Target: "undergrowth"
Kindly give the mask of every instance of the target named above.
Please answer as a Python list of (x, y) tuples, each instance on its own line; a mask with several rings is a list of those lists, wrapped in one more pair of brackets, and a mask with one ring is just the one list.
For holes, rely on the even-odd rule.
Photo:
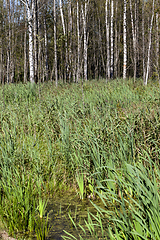
[[(158, 239), (151, 233), (154, 227), (152, 223), (146, 223), (143, 232), (141, 228), (142, 223), (138, 219), (147, 220), (156, 209), (150, 207), (152, 212), (145, 213), (143, 206), (143, 200), (151, 202), (152, 196), (156, 196), (154, 190), (159, 182), (160, 128), (160, 91), (155, 83), (145, 87), (139, 82), (133, 85), (132, 81), (119, 79), (108, 83), (101, 81), (91, 81), (84, 84), (82, 93), (81, 84), (63, 85), (57, 88), (51, 83), (36, 85), (9, 85), (1, 86), (0, 91), (0, 182), (1, 195), (0, 200), (0, 214), (11, 234), (21, 231), (28, 231), (37, 233), (37, 238), (48, 233), (47, 226), (48, 216), (44, 222), (44, 233), (40, 233), (35, 222), (42, 224), (38, 218), (39, 200), (47, 197), (61, 189), (71, 188), (76, 189), (81, 199), (88, 197), (92, 199), (101, 198), (105, 206), (111, 205), (113, 209), (112, 213), (98, 210), (100, 215), (90, 217), (86, 225), (91, 235), (98, 238), (101, 233), (105, 240), (107, 235), (112, 239), (138, 239), (137, 234), (153, 239)], [(159, 212), (159, 192), (157, 189), (156, 202)], [(149, 200), (139, 198), (143, 194), (149, 194)], [(134, 218), (138, 210), (141, 211), (139, 217)], [(97, 220), (97, 230), (90, 226), (94, 225)], [(94, 224), (92, 222), (94, 217)]]

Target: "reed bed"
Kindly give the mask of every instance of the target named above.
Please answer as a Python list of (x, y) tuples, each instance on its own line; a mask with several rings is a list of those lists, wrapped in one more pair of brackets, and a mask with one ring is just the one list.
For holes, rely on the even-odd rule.
[[(49, 228), (45, 210), (47, 199), (56, 192), (75, 191), (82, 200), (87, 197), (91, 199), (98, 198), (103, 202), (104, 208), (95, 207), (97, 211), (97, 216), (88, 213), (88, 219), (85, 223), (86, 227), (74, 224), (81, 237), (81, 230), (88, 240), (88, 232), (92, 239), (136, 239), (159, 239), (159, 179), (160, 133), (160, 92), (156, 82), (144, 87), (140, 81), (133, 85), (131, 80), (125, 81), (121, 79), (110, 82), (106, 85), (105, 81), (91, 81), (84, 84), (83, 90), (81, 84), (61, 85), (56, 89), (50, 82), (38, 86), (27, 84), (0, 86), (0, 155), (1, 159), (0, 166), (0, 188), (1, 192), (0, 205), (0, 213), (3, 220), (12, 235), (16, 232), (28, 232), (37, 234), (37, 239), (45, 239)], [(75, 239), (66, 233), (64, 238)]]

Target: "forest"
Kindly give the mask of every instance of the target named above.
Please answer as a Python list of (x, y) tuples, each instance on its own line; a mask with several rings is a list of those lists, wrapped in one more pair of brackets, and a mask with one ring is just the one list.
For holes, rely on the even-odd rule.
[(160, 76), (159, 39), (160, 35), (159, 24), (160, 4), (159, 0), (40, 0), (0, 0), (0, 239), (21, 240), (69, 240), (160, 240)]
[(102, 78), (107, 80), (121, 77), (126, 78), (133, 77), (135, 82), (138, 78), (142, 78), (146, 86), (149, 78), (159, 80), (159, 15), (160, 9), (158, 0), (115, 0), (90, 0), (74, 1), (70, 0), (66, 1), (59, 0), (59, 1), (18, 0), (14, 1), (6, 0), (0, 0), (0, 82), (42, 82), (50, 80), (58, 84), (58, 80), (62, 80), (65, 83), (77, 82), (81, 79), (98, 79)]

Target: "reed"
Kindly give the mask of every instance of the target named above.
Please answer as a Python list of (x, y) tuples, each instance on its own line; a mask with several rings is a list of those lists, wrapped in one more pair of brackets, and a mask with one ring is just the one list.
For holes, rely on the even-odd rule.
[(80, 197), (83, 201), (84, 195), (84, 177), (83, 173), (77, 173), (76, 178), (77, 184), (78, 182), (79, 192)]
[[(128, 230), (136, 240), (141, 234), (144, 238), (159, 238), (157, 229), (159, 225), (158, 209), (159, 197), (159, 156), (160, 152), (159, 97), (159, 92), (157, 85), (153, 83), (144, 88), (140, 81), (135, 84), (128, 80), (117, 79), (106, 84), (105, 81), (89, 81), (84, 84), (83, 99), (79, 84), (62, 85), (55, 89), (52, 83), (40, 84), (41, 95), (37, 86), (25, 85), (21, 84), (4, 86), (3, 93), (0, 87), (0, 167), (0, 209), (3, 220), (11, 233), (22, 231), (34, 231), (35, 227), (34, 217), (36, 216), (39, 203), (39, 199), (46, 199), (61, 188), (66, 189), (66, 187), (75, 188), (80, 192), (80, 199), (92, 194), (103, 201), (104, 206), (103, 210), (95, 206), (100, 215), (96, 218), (98, 222), (94, 231), (95, 236), (109, 236), (126, 239)], [(155, 210), (151, 202), (152, 196), (156, 196), (154, 200)], [(142, 231), (142, 219), (147, 220)], [(84, 227), (78, 227), (79, 232)], [(147, 205), (146, 210), (142, 209)], [(109, 207), (113, 210), (108, 211)], [(151, 220), (154, 214), (155, 218)], [(94, 217), (90, 216), (92, 221)]]

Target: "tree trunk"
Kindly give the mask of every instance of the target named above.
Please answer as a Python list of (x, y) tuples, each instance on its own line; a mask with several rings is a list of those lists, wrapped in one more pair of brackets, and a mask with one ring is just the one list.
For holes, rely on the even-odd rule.
[(126, 12), (127, 4), (126, 0), (124, 0), (124, 7), (123, 22), (123, 45), (124, 51), (123, 55), (124, 53), (123, 60), (123, 79), (126, 79), (126, 73), (127, 57), (127, 45), (126, 38), (127, 28), (126, 30), (127, 26), (126, 17)]
[(87, 18), (87, 14), (88, 2), (87, 4), (86, 0), (85, 1), (84, 8), (84, 12), (83, 9), (83, 5), (82, 8), (82, 13), (83, 23), (84, 39), (84, 57), (83, 55), (84, 59), (84, 78), (86, 82), (87, 80), (87, 33), (86, 24)]
[(11, 79), (11, 11), (10, 0), (7, 0), (6, 2), (8, 10), (9, 15), (8, 18), (8, 23), (9, 27), (7, 37), (8, 41), (7, 56), (7, 83), (9, 83)]
[[(130, 1), (130, 7), (131, 21), (132, 31), (133, 45), (133, 52), (134, 58), (133, 56), (134, 62), (134, 83), (136, 79), (136, 68), (137, 64), (136, 59), (136, 26), (134, 23), (133, 17), (132, 4), (131, 0)], [(136, 12), (135, 14), (135, 22), (136, 24), (137, 19), (136, 18)], [(136, 2), (135, 4), (135, 13), (136, 11)]]
[(107, 82), (109, 78), (110, 80), (110, 52), (109, 37), (109, 30), (108, 15), (108, 11), (109, 13), (108, 8), (108, 0), (106, 0), (105, 5), (105, 15), (106, 31), (106, 36), (107, 52), (107, 57), (106, 72), (106, 82)]
[(56, 87), (58, 86), (58, 82), (57, 69), (57, 49), (56, 34), (56, 11), (55, 0), (53, 2), (53, 10), (54, 24), (54, 65), (55, 77), (55, 81)]
[(80, 72), (80, 37), (79, 22), (79, 4), (78, 0), (77, 1), (77, 45), (78, 43), (77, 50), (77, 56), (78, 54), (77, 59), (77, 84), (79, 82)]
[(103, 70), (105, 73), (105, 66), (103, 54), (102, 43), (102, 37), (101, 30), (100, 21), (100, 17), (99, 20), (99, 47), (101, 55), (102, 63)]
[(67, 42), (66, 31), (65, 26), (63, 13), (62, 6), (62, 1), (60, 0), (60, 11), (62, 23), (64, 37), (65, 39), (65, 47), (66, 53), (66, 57), (65, 61), (66, 59), (65, 66), (66, 64), (65, 68), (66, 70), (65, 74), (65, 78), (64, 81), (65, 79), (65, 83), (68, 78), (68, 48), (67, 50), (68, 46), (67, 48)]
[(37, 0), (33, 0), (34, 6), (33, 10), (34, 16), (34, 67), (35, 81), (37, 84), (38, 80), (38, 11)]
[(30, 74), (30, 82), (33, 83), (35, 82), (34, 77), (34, 63), (33, 48), (33, 15), (32, 10), (29, 3), (29, 0), (26, 0), (26, 4), (28, 17), (28, 22), (29, 38), (29, 58)]
[(15, 69), (14, 62), (15, 62), (14, 59), (13, 54), (14, 56), (14, 47), (16, 44), (16, 40), (15, 40), (16, 38), (14, 36), (14, 12), (15, 8), (14, 10), (15, 5), (15, 1), (13, 1), (12, 5), (11, 3), (12, 7), (11, 21), (12, 25), (11, 23), (11, 28), (10, 32), (11, 30), (10, 36), (11, 34), (11, 47), (10, 62), (10, 82), (12, 82), (13, 84), (14, 80)]
[(113, 53), (114, 55), (113, 42), (113, 24), (114, 10), (114, 4), (113, 0), (111, 2), (111, 67), (110, 65), (111, 70), (110, 75), (112, 79), (113, 77), (113, 71), (114, 61), (113, 56), (114, 58)]
[(116, 11), (115, 15), (116, 13), (115, 20), (115, 49), (114, 47), (115, 51), (115, 55), (114, 64), (114, 71), (116, 79), (117, 77), (117, 70), (118, 56), (118, 31), (117, 27), (118, 29), (117, 22), (117, 0), (116, 2), (116, 8), (115, 13)]
[(24, 9), (25, 13), (25, 25), (24, 40), (24, 83), (28, 82), (27, 81), (27, 42), (26, 44), (27, 38), (27, 29), (26, 14), (26, 8)]
[(156, 70), (158, 81), (159, 79), (159, 85), (160, 83), (159, 68), (159, 15), (160, 14), (156, 13)]
[(72, 44), (72, 13), (71, 4), (71, 0), (68, 0), (68, 20), (69, 20), (68, 24), (68, 28), (69, 44), (69, 72), (68, 74), (69, 82), (71, 81), (72, 65), (72, 48), (71, 50)]
[(144, 29), (144, 1), (146, 0), (143, 0), (142, 5), (142, 55), (143, 61), (142, 59), (143, 63), (143, 81), (145, 84), (145, 49), (144, 36), (145, 38)]
[(153, 21), (154, 15), (154, 8), (155, 0), (153, 0), (152, 9), (152, 13), (150, 26), (149, 33), (149, 41), (148, 52), (147, 59), (148, 57), (147, 62), (146, 72), (146, 76), (145, 80), (144, 85), (147, 85), (148, 81), (149, 72), (150, 58), (151, 47), (152, 41), (150, 40), (152, 40), (151, 36), (152, 32)]
[(45, 58), (44, 56), (45, 65), (44, 63), (45, 71), (44, 70), (45, 73), (45, 79), (48, 80), (48, 57), (47, 42), (47, 34), (46, 19), (46, 12), (44, 15), (44, 50)]

